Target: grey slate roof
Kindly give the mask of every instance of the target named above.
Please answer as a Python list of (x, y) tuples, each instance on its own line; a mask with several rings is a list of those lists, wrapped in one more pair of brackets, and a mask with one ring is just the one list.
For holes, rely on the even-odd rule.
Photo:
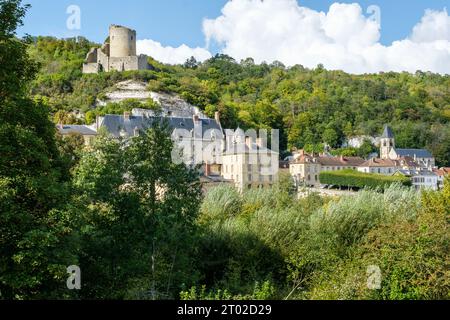
[(73, 133), (77, 133), (83, 135), (97, 135), (97, 132), (87, 126), (83, 125), (61, 125), (63, 126), (58, 125), (57, 127), (59, 131), (62, 135), (67, 135)]
[(387, 125), (385, 125), (384, 130), (382, 137), (383, 138), (390, 138), (390, 139), (394, 138), (394, 135), (392, 129)]
[(400, 157), (404, 157), (408, 156), (414, 158), (414, 156), (418, 158), (431, 158), (433, 157), (431, 153), (427, 150), (423, 149), (398, 149), (396, 148), (395, 150), (398, 156), (399, 155)]
[(396, 171), (406, 176), (437, 176), (437, 174), (431, 171), (425, 170), (408, 170), (400, 169)]
[[(105, 115), (101, 126), (105, 128), (109, 133), (115, 137), (120, 137), (122, 131), (126, 132), (127, 136), (135, 136), (135, 128), (139, 131), (144, 131), (149, 128), (155, 123), (163, 124), (163, 121), (167, 121), (170, 128), (174, 130), (179, 129), (179, 130), (184, 129), (190, 132), (196, 127), (193, 118), (158, 117), (130, 116), (128, 120), (122, 115)], [(214, 119), (199, 119), (198, 124), (201, 123), (202, 135), (209, 131), (218, 131), (223, 132), (220, 126)]]

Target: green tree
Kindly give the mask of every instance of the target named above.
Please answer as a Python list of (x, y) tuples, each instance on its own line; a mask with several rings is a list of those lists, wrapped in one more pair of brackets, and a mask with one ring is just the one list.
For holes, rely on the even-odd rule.
[(181, 290), (181, 284), (194, 282), (195, 273), (192, 267), (192, 248), (195, 242), (195, 221), (201, 198), (201, 192), (197, 171), (188, 168), (183, 164), (176, 164), (171, 161), (173, 145), (167, 127), (156, 126), (130, 140), (118, 141), (102, 136), (97, 139), (93, 147), (93, 152), (85, 152), (75, 172), (75, 183), (79, 196), (79, 201), (86, 210), (83, 216), (82, 249), (81, 262), (84, 266), (84, 281), (86, 289), (81, 292), (83, 298), (174, 298)]
[(63, 175), (61, 161), (55, 141), (55, 127), (49, 120), (49, 112), (45, 106), (35, 103), (26, 97), (26, 89), (36, 70), (36, 66), (29, 58), (26, 52), (26, 43), (15, 38), (15, 29), (21, 25), (28, 6), (22, 6), (18, 0), (1, 0), (0, 5), (0, 59), (2, 66), (0, 73), (0, 247), (0, 290), (2, 298), (11, 299), (42, 298), (60, 298), (70, 295), (65, 287), (66, 267), (76, 263), (76, 258), (71, 253), (70, 239), (71, 231), (70, 217), (61, 209), (65, 193), (65, 188), (61, 180)]
[(377, 148), (373, 145), (371, 141), (367, 139), (365, 139), (360, 147), (358, 148), (357, 153), (358, 156), (364, 158), (366, 158), (371, 154), (375, 152), (377, 152)]
[(337, 133), (334, 129), (330, 128), (329, 128), (325, 130), (322, 136), (323, 141), (332, 147), (334, 147), (333, 148), (338, 146), (339, 138)]

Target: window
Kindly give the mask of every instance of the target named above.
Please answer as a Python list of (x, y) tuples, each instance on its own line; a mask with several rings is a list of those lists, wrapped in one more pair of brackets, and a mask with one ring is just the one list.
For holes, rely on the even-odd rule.
[(248, 181), (251, 182), (252, 180), (252, 176), (250, 173), (248, 176)]

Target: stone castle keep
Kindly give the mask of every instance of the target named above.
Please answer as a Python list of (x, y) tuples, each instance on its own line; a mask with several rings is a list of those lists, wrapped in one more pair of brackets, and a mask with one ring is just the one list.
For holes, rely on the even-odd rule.
[(146, 55), (141, 55), (137, 56), (136, 49), (136, 31), (122, 26), (115, 25), (111, 25), (109, 29), (109, 40), (106, 41), (101, 48), (92, 48), (89, 52), (83, 65), (83, 73), (92, 73), (107, 72), (115, 70), (118, 71), (144, 70), (149, 69), (148, 58)]

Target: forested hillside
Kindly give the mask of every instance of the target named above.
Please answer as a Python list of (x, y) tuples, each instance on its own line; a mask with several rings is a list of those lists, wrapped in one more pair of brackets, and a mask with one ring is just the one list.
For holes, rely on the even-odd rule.
[[(448, 78), (436, 75), (388, 75), (356, 77), (323, 70), (284, 69), (281, 65), (254, 65), (249, 61), (239, 64), (222, 55), (200, 65), (191, 60), (184, 66), (165, 66), (153, 61), (155, 70), (137, 73), (82, 75), (80, 69), (89, 42), (42, 38), (29, 42), (17, 39), (16, 32), (29, 8), (18, 0), (0, 0), (0, 61), (8, 61), (0, 70), (0, 300), (67, 299), (381, 299), (389, 300), (432, 299), (448, 300), (450, 291), (449, 242), (450, 180), (446, 180), (443, 191), (420, 191), (396, 185), (384, 189), (365, 189), (353, 196), (323, 197), (314, 193), (299, 199), (288, 176), (282, 176), (272, 188), (247, 190), (240, 194), (233, 186), (218, 186), (203, 195), (198, 171), (172, 161), (173, 142), (168, 127), (156, 125), (140, 135), (124, 140), (100, 134), (90, 149), (83, 148), (83, 142), (57, 138), (55, 125), (48, 119), (72, 110), (88, 111), (107, 87), (124, 78), (147, 79), (151, 90), (176, 92), (211, 113), (217, 109), (221, 111), (227, 126), (271, 126), (284, 129), (285, 144), (300, 146), (319, 143), (334, 133), (338, 143), (347, 134), (377, 131), (383, 122), (392, 122), (399, 131), (400, 143), (442, 147), (441, 162), (448, 161)], [(82, 287), (75, 291), (68, 285), (67, 266), (80, 266)], [(119, 112), (129, 104), (109, 109)], [(68, 116), (67, 121), (77, 120)]]
[(367, 75), (352, 75), (339, 71), (327, 71), (320, 65), (312, 71), (299, 65), (289, 68), (278, 62), (256, 65), (251, 58), (240, 62), (224, 55), (218, 55), (200, 64), (192, 58), (183, 65), (172, 66), (150, 61), (155, 70), (148, 71), (86, 75), (81, 73), (83, 59), (93, 44), (84, 38), (61, 40), (45, 37), (33, 38), (29, 46), (29, 54), (42, 65), (39, 74), (30, 87), (32, 95), (41, 102), (49, 105), (54, 113), (60, 110), (69, 111), (78, 110), (86, 112), (93, 108), (97, 97), (101, 97), (107, 88), (124, 79), (137, 79), (149, 82), (149, 90), (177, 93), (189, 102), (199, 107), (212, 117), (215, 111), (221, 111), (224, 126), (230, 128), (240, 126), (244, 128), (277, 128), (281, 130), (281, 150), (289, 150), (293, 148), (320, 149), (320, 143), (326, 143), (337, 149), (349, 137), (360, 135), (379, 135), (384, 124), (390, 123), (394, 130), (398, 147), (411, 148), (428, 148), (436, 157), (440, 166), (450, 165), (450, 76), (419, 72), (415, 74), (393, 72)]

